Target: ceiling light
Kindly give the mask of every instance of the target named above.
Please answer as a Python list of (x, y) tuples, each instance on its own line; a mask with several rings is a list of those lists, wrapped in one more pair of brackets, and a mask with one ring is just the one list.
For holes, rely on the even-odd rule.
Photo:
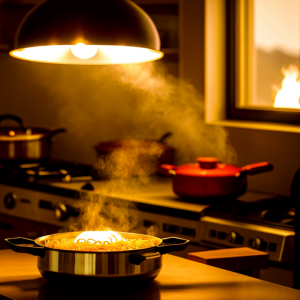
[(97, 65), (108, 64), (138, 63), (156, 60), (162, 58), (163, 54), (160, 50), (160, 39), (156, 28), (150, 17), (136, 4), (128, 0), (46, 0), (34, 7), (23, 20), (18, 29), (15, 42), (15, 50), (11, 51), (10, 55), (16, 58), (32, 61), (48, 63)]

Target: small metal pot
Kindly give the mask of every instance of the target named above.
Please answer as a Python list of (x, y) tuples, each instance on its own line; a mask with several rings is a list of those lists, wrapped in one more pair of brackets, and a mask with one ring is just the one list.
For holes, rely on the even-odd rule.
[(44, 241), (49, 239), (76, 238), (81, 232), (71, 232), (69, 233), (61, 233), (41, 237), (33, 241), (33, 240), (22, 238), (9, 238), (5, 240), (13, 251), (34, 255), (38, 257), (37, 266), (42, 276), (53, 283), (62, 283), (81, 284), (100, 284), (111, 283), (126, 284), (151, 281), (158, 275), (162, 267), (162, 254), (174, 251), (183, 250), (187, 247), (189, 241), (184, 239), (176, 238), (166, 238), (162, 239), (151, 236), (139, 234), (117, 232), (125, 239), (141, 239), (146, 240), (155, 239), (156, 246), (144, 249), (117, 251), (87, 252), (68, 250), (61, 250), (44, 247)]
[(159, 171), (166, 175), (172, 175), (173, 183), (173, 189), (174, 193), (183, 198), (203, 198), (207, 199), (218, 198), (230, 198), (239, 196), (245, 193), (247, 189), (247, 175), (252, 175), (272, 170), (274, 166), (267, 162), (256, 163), (242, 167), (242, 168), (236, 166), (219, 163), (217, 158), (211, 157), (199, 157), (196, 163), (186, 164), (178, 167), (178, 166), (164, 164), (160, 166)]
[(31, 162), (38, 162), (50, 159), (51, 153), (52, 137), (61, 132), (65, 132), (66, 130), (62, 128), (61, 129), (51, 130), (40, 128), (26, 128), (23, 124), (22, 119), (14, 115), (0, 115), (0, 123), (4, 120), (13, 120), (19, 124), (19, 127), (0, 127), (0, 164), (14, 163), (21, 164)]

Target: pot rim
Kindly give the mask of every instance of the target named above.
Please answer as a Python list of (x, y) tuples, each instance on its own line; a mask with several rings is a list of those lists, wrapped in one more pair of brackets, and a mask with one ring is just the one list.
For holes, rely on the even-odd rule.
[[(154, 246), (146, 248), (137, 249), (125, 250), (105, 251), (106, 250), (94, 251), (83, 251), (75, 250), (59, 249), (48, 247), (47, 247), (40, 242), (48, 239), (46, 238), (51, 236), (51, 237), (59, 235), (75, 234), (79, 235), (79, 234), (87, 231), (75, 231), (77, 232), (72, 232), (60, 233), (52, 234), (40, 237), (34, 240), (35, 243), (39, 246), (43, 247), (43, 248), (48, 250), (61, 252), (82, 253), (94, 254), (101, 253), (108, 253), (106, 254), (113, 253), (126, 253), (139, 252), (148, 251), (155, 248), (163, 243), (162, 239), (157, 237), (143, 234), (124, 232), (114, 231), (119, 234), (123, 237), (122, 234), (129, 235), (148, 237), (148, 239), (154, 239), (159, 240), (159, 243)], [(65, 237), (61, 237), (58, 239), (60, 239)]]
[[(20, 132), (20, 128), (16, 127), (1, 127), (0, 130), (0, 141), (10, 141), (8, 142), (15, 141), (26, 141), (39, 140), (43, 138), (47, 137), (51, 135), (51, 130), (49, 130), (41, 128), (36, 128), (34, 127), (26, 130), (29, 130), (28, 133), (23, 132), (21, 133), (17, 133)], [(12, 131), (16, 134), (14, 136), (6, 135), (2, 134), (5, 132), (9, 132)], [(40, 131), (41, 132), (36, 132), (36, 131)]]
[[(41, 140), (45, 138), (50, 138), (56, 134), (61, 132), (65, 132), (66, 131), (64, 128), (60, 128), (55, 130), (51, 130), (46, 128), (35, 127), (27, 128), (25, 132), (21, 129), (17, 127), (0, 127), (0, 142), (11, 142), (20, 141), (24, 142), (31, 141)], [(11, 131), (12, 131), (14, 135), (9, 135), (10, 130)], [(3, 134), (3, 132), (5, 132), (8, 134)]]

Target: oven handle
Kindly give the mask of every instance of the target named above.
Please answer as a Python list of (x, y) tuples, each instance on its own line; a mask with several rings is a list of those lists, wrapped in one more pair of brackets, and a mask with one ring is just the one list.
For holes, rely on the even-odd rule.
[(45, 248), (37, 245), (33, 240), (25, 238), (17, 237), (15, 238), (9, 238), (5, 239), (5, 241), (13, 251), (20, 253), (25, 253), (30, 254), (36, 256), (44, 257), (45, 255)]
[(162, 241), (164, 242), (154, 248), (157, 252), (152, 253), (146, 252), (141, 252), (134, 254), (134, 253), (130, 255), (130, 263), (137, 265), (139, 265), (145, 260), (155, 259), (161, 257), (161, 255), (171, 252), (184, 250), (188, 245), (190, 241), (188, 240), (174, 237), (170, 237), (168, 238), (163, 238)]

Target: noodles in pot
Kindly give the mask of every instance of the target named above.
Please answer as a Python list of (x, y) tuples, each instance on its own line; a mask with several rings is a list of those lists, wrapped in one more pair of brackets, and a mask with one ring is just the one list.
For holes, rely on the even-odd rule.
[(112, 234), (116, 241), (109, 237), (110, 241), (99, 241), (92, 239), (86, 239), (88, 240), (82, 238), (75, 241), (75, 239), (69, 239), (65, 238), (58, 240), (44, 240), (44, 246), (50, 248), (64, 250), (68, 250), (90, 252), (117, 251), (131, 250), (148, 248), (156, 246), (155, 239), (148, 240), (136, 239), (127, 239), (121, 238), (123, 239), (118, 241)]

